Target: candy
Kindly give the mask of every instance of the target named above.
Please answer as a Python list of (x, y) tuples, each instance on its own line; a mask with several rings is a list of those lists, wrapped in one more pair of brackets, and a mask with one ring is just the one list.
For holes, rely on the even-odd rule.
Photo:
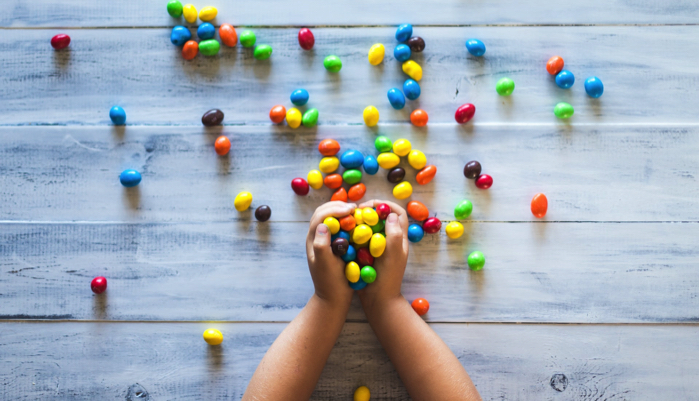
[(351, 201), (357, 201), (363, 197), (365, 195), (366, 191), (366, 187), (363, 183), (359, 183), (350, 187), (348, 191), (348, 199)]
[(353, 397), (353, 401), (369, 401), (370, 399), (370, 393), (369, 389), (365, 386), (359, 386), (355, 391)]
[(412, 150), (408, 155), (408, 159), (410, 166), (418, 170), (422, 169), (426, 164), (426, 157), (424, 153), (419, 150)]
[(385, 250), (386, 246), (386, 239), (383, 234), (372, 229), (373, 234), (371, 238), (369, 248), (371, 255), (375, 258), (381, 257)]
[(323, 224), (325, 224), (328, 228), (331, 234), (337, 234), (340, 230), (341, 227), (339, 222), (335, 217), (329, 216), (324, 219)]
[(451, 222), (447, 225), (445, 229), (446, 233), (449, 238), (456, 239), (460, 238), (463, 234), (464, 233), (464, 229), (463, 225), (459, 222), (453, 221), (455, 222)]
[(429, 216), (429, 211), (427, 207), (422, 203), (418, 201), (412, 201), (407, 204), (407, 212), (410, 217), (417, 221), (421, 221), (426, 220)]
[(355, 218), (351, 215), (350, 215), (342, 217), (338, 220), (340, 224), (340, 226), (343, 231), (349, 232), (355, 228), (356, 226), (356, 222)]
[(347, 150), (341, 155), (340, 162), (345, 169), (351, 169), (358, 168), (363, 165), (364, 157), (362, 153), (356, 150)]
[(571, 88), (574, 84), (575, 80), (574, 74), (567, 70), (561, 70), (556, 76), (555, 81), (558, 86), (563, 89), (567, 89)]
[(395, 37), (397, 41), (401, 42), (405, 42), (407, 40), (412, 36), (413, 28), (411, 24), (401, 24), (403, 25), (399, 25), (396, 31)]
[(407, 42), (407, 44), (413, 52), (421, 52), (424, 50), (425, 46), (425, 42), (423, 38), (416, 36), (410, 38)]
[(328, 55), (324, 60), (323, 64), (327, 71), (335, 73), (340, 71), (342, 67), (342, 62), (339, 57), (338, 57), (334, 55)]
[(339, 144), (336, 140), (330, 139), (325, 139), (320, 142), (318, 146), (319, 152), (324, 156), (335, 156), (339, 152), (340, 148)]
[(554, 108), (554, 112), (555, 116), (561, 119), (567, 119), (573, 116), (574, 112), (574, 110), (573, 106), (568, 103), (564, 102), (559, 102), (561, 103), (556, 104)]
[(375, 140), (375, 147), (380, 153), (384, 153), (389, 152), (392, 150), (392, 142), (388, 137), (384, 136), (378, 136)]
[(409, 100), (415, 100), (419, 97), (421, 93), (421, 89), (419, 85), (415, 80), (411, 79), (407, 79), (403, 85), (403, 91), (405, 95)]
[(265, 222), (269, 220), (271, 216), (271, 209), (269, 206), (265, 205), (260, 205), (255, 211), (254, 215), (257, 220), (261, 222)]
[(219, 125), (221, 124), (224, 118), (224, 114), (221, 110), (217, 109), (211, 109), (203, 114), (201, 121), (203, 125), (209, 127)]
[(393, 193), (394, 197), (400, 200), (405, 199), (412, 195), (412, 190), (413, 192), (412, 186), (409, 182), (405, 181), (404, 181), (394, 187), (393, 189)]
[(256, 37), (255, 33), (249, 30), (246, 30), (241, 33), (240, 38), (240, 42), (243, 47), (248, 48), (252, 47), (255, 45), (256, 41)]
[(242, 212), (248, 209), (252, 202), (253, 198), (250, 192), (243, 191), (236, 196), (234, 200), (234, 206), (237, 211)]
[(537, 193), (533, 198), (531, 202), (531, 211), (534, 216), (538, 218), (542, 218), (546, 215), (547, 211), (548, 205), (547, 197), (542, 193)]
[(170, 16), (174, 18), (178, 18), (182, 16), (183, 11), (183, 7), (180, 1), (178, 0), (170, 0), (167, 4), (167, 11)]
[(469, 53), (473, 55), (473, 56), (480, 57), (484, 55), (486, 51), (486, 48), (483, 42), (477, 39), (470, 39), (466, 41), (466, 47)]
[(302, 115), (300, 111), (298, 109), (294, 108), (290, 108), (286, 113), (286, 119), (287, 123), (290, 128), (294, 129), (298, 128), (301, 124), (302, 120)]
[(408, 155), (410, 152), (412, 148), (411, 143), (406, 139), (397, 139), (393, 144), (393, 145), (392, 149), (395, 154), (402, 157)]
[(376, 270), (371, 266), (365, 266), (361, 269), (360, 276), (361, 274), (361, 279), (368, 284), (369, 284), (373, 283), (376, 279)]
[(584, 85), (586, 92), (590, 97), (594, 98), (598, 98), (603, 95), (604, 90), (604, 86), (601, 80), (597, 77), (593, 76), (586, 79)]
[(379, 165), (377, 159), (372, 155), (367, 155), (364, 159), (363, 168), (366, 173), (370, 175), (375, 175), (378, 171)]
[(313, 48), (315, 41), (314, 36), (311, 30), (307, 28), (301, 28), (298, 33), (298, 41), (301, 48), (305, 50), (310, 50)]
[(290, 94), (290, 99), (293, 104), (297, 106), (302, 106), (304, 105), (308, 102), (309, 98), (309, 94), (307, 90), (303, 89), (298, 89), (294, 91)]
[(467, 262), (470, 269), (476, 271), (483, 269), (485, 262), (485, 258), (483, 253), (479, 251), (475, 251), (468, 255)]
[(360, 269), (359, 265), (355, 262), (351, 261), (345, 265), (345, 275), (348, 281), (352, 283), (355, 283), (359, 281), (360, 277)]
[(466, 103), (456, 109), (455, 116), (456, 123), (463, 124), (471, 120), (475, 114), (476, 109), (474, 105), (469, 103)]
[(355, 228), (352, 234), (352, 238), (353, 242), (359, 245), (363, 244), (369, 241), (373, 233), (370, 227), (366, 224), (358, 224)]
[(264, 44), (266, 45), (259, 45), (255, 47), (253, 54), (254, 58), (258, 59), (259, 60), (264, 60), (268, 59), (271, 55), (273, 50), (271, 46)]
[(564, 60), (559, 56), (552, 56), (548, 61), (546, 65), (546, 68), (549, 74), (554, 76), (558, 74), (563, 69), (564, 65)]
[(96, 294), (102, 294), (107, 288), (107, 280), (105, 277), (99, 276), (94, 278), (91, 282), (91, 290)]
[(202, 8), (200, 12), (199, 13), (199, 19), (203, 21), (210, 21), (214, 19), (217, 15), (218, 11), (216, 7), (208, 6), (203, 8)]
[(481, 171), (481, 164), (477, 161), (469, 161), (465, 166), (463, 170), (463, 173), (466, 178), (470, 179), (474, 179), (478, 177), (480, 175)]
[(380, 204), (376, 206), (376, 211), (378, 215), (381, 220), (386, 220), (391, 212), (391, 209), (389, 205), (385, 203)]
[(365, 108), (363, 112), (363, 119), (365, 124), (370, 127), (376, 126), (379, 120), (379, 113), (376, 107), (370, 105)]
[(319, 114), (318, 110), (316, 108), (312, 108), (307, 110), (303, 113), (302, 122), (305, 128), (306, 127), (312, 127), (316, 125), (318, 120)]
[(398, 44), (394, 49), (394, 58), (401, 62), (404, 62), (410, 59), (411, 55), (411, 52), (410, 47), (404, 44)]
[(475, 183), (476, 186), (481, 189), (487, 189), (491, 187), (493, 183), (493, 180), (491, 176), (484, 174), (477, 176)]
[(69, 35), (65, 34), (58, 34), (54, 36), (53, 36), (50, 42), (52, 47), (57, 50), (60, 50), (65, 48), (69, 46), (71, 39)]
[(344, 181), (349, 185), (353, 185), (361, 181), (362, 177), (362, 174), (360, 170), (356, 169), (348, 169), (343, 172), (342, 176)]
[(356, 252), (355, 248), (351, 245), (348, 245), (347, 250), (347, 252), (341, 257), (345, 263), (348, 263), (352, 261), (356, 258)]
[(410, 118), (412, 124), (419, 127), (422, 127), (426, 125), (428, 121), (428, 115), (424, 110), (420, 109), (416, 109), (411, 113)]
[(397, 167), (390, 170), (387, 175), (387, 180), (392, 183), (400, 183), (404, 178), (406, 173), (404, 169), (400, 167)]
[(441, 222), (438, 218), (434, 217), (428, 219), (424, 222), (422, 227), (425, 232), (429, 234), (434, 234), (438, 232), (441, 228)]
[(378, 213), (372, 208), (371, 207), (367, 207), (362, 209), (362, 219), (364, 223), (370, 226), (376, 225), (378, 223), (379, 219)]
[(374, 258), (371, 254), (369, 249), (367, 248), (360, 248), (357, 252), (357, 256), (356, 260), (360, 267), (369, 266), (373, 266), (374, 262)]
[(123, 171), (120, 175), (120, 181), (123, 186), (129, 188), (137, 186), (141, 181), (142, 178), (140, 173), (137, 171), (132, 169), (128, 169)]
[(315, 190), (322, 188), (324, 181), (323, 177), (320, 171), (316, 170), (311, 170), (307, 175), (307, 181), (309, 185), (309, 186)]
[(202, 40), (213, 39), (215, 36), (215, 28), (212, 24), (207, 22), (200, 25), (197, 29), (197, 36)]
[(422, 298), (416, 298), (411, 304), (411, 305), (414, 310), (419, 316), (423, 316), (424, 315), (428, 312), (429, 308), (429, 303), (426, 299)]
[(124, 110), (124, 109), (119, 106), (114, 106), (110, 109), (109, 114), (109, 116), (113, 124), (118, 125), (125, 125), (126, 119), (126, 114)]
[(496, 91), (499, 95), (504, 96), (508, 96), (512, 94), (515, 88), (515, 84), (513, 80), (505, 77), (499, 80), (496, 84)]
[(354, 290), (360, 290), (364, 289), (367, 285), (367, 283), (365, 282), (360, 278), (358, 282), (354, 283), (349, 283), (349, 286)]
[(186, 4), (183, 8), (183, 14), (186, 22), (191, 23), (195, 23), (197, 19), (198, 14), (196, 8), (191, 4)]
[(276, 105), (270, 110), (269, 115), (270, 119), (273, 123), (278, 124), (282, 123), (285, 119), (286, 115), (286, 108), (282, 105)]
[(408, 60), (402, 64), (402, 71), (406, 74), (411, 78), (416, 81), (420, 81), (422, 77), (422, 70), (421, 66), (414, 61)]
[(342, 185), (343, 179), (341, 175), (339, 174), (330, 174), (325, 177), (324, 182), (325, 186), (329, 188), (330, 189), (337, 189), (341, 187)]
[(383, 60), (385, 55), (385, 48), (383, 44), (378, 43), (373, 45), (370, 49), (368, 53), (368, 60), (371, 65), (376, 65), (380, 64)]
[(334, 254), (341, 257), (345, 255), (347, 252), (349, 245), (349, 243), (347, 239), (343, 238), (337, 238), (332, 242), (331, 246), (333, 253)]
[(348, 198), (348, 195), (345, 189), (341, 187), (334, 192), (331, 198), (331, 201), (338, 201), (347, 202)]
[(231, 143), (229, 139), (225, 136), (222, 135), (217, 138), (214, 144), (216, 153), (221, 156), (226, 155), (229, 153), (231, 147)]
[(357, 225), (362, 224), (363, 224), (362, 214), (362, 210), (358, 208), (354, 210), (354, 217)]
[(388, 91), (387, 95), (389, 102), (394, 109), (399, 110), (404, 108), (405, 104), (405, 97), (400, 90), (396, 88), (393, 88)]
[(309, 186), (308, 182), (304, 179), (299, 177), (300, 178), (294, 178), (291, 182), (291, 187), (294, 192), (298, 195), (300, 196), (304, 196), (308, 194), (309, 190)]
[(349, 241), (350, 239), (350, 235), (348, 232), (340, 230), (338, 233), (331, 235), (331, 242), (338, 238), (343, 238)]
[(422, 227), (420, 225), (416, 224), (411, 224), (408, 229), (408, 238), (410, 242), (416, 243), (421, 241), (424, 236), (424, 231)]
[(178, 46), (182, 46), (192, 38), (191, 33), (187, 27), (181, 26), (176, 26), (172, 28), (171, 35), (171, 41), (174, 45)]
[(195, 58), (198, 53), (199, 50), (199, 46), (197, 42), (193, 40), (188, 40), (184, 45), (182, 51), (182, 55), (185, 60), (191, 60)]
[(423, 168), (416, 176), (416, 182), (420, 185), (425, 185), (432, 181), (436, 174), (437, 170), (436, 166), (432, 165), (428, 165)]
[(199, 50), (203, 56), (212, 56), (217, 55), (220, 49), (220, 45), (218, 41), (214, 39), (210, 39), (208, 40), (204, 40), (199, 43)]
[(220, 25), (219, 30), (219, 35), (222, 43), (229, 47), (233, 47), (237, 45), (238, 37), (237, 33), (234, 27), (229, 24), (225, 23)]
[(207, 329), (203, 334), (203, 337), (207, 344), (212, 345), (219, 345), (221, 344), (223, 340), (223, 336), (221, 332), (220, 331), (216, 329), (210, 328), (211, 329)]
[(455, 218), (459, 220), (463, 220), (467, 218), (471, 215), (473, 207), (472, 203), (467, 200), (463, 200), (456, 206), (454, 210), (454, 214)]
[(371, 226), (373, 232), (375, 233), (379, 233), (384, 231), (385, 227), (385, 221), (383, 220), (379, 220), (379, 222), (375, 225)]

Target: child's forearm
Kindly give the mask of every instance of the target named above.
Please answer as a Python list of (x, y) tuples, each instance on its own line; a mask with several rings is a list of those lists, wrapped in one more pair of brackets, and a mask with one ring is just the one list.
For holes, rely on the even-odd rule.
[(329, 355), (340, 334), (350, 305), (333, 305), (314, 294), (305, 307), (277, 338), (264, 357), (254, 374), (242, 399), (247, 400), (309, 400)]
[(457, 358), (440, 338), (414, 311), (402, 295), (387, 300), (377, 301), (373, 304), (363, 306), (371, 326), (395, 367), (411, 397), (415, 401), (428, 400), (432, 401), (451, 400), (482, 400), (467, 373)]

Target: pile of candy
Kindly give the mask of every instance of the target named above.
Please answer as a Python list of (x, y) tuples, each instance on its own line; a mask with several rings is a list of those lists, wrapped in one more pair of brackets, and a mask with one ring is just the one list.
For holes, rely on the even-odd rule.
[[(312, 127), (317, 124), (319, 113), (316, 108), (311, 108), (302, 113), (294, 106), (287, 111), (283, 105), (274, 105), (269, 113), (270, 120), (276, 124), (281, 124), (285, 120), (290, 128), (294, 129), (298, 128), (302, 124), (306, 127)], [(303, 89), (297, 89), (291, 93), (290, 98), (291, 102), (296, 106), (303, 106), (307, 104), (310, 96), (307, 90)]]

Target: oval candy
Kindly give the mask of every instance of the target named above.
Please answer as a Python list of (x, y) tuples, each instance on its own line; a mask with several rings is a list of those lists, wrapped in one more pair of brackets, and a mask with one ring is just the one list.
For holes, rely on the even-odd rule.
[(377, 232), (372, 235), (370, 242), (369, 248), (371, 255), (375, 258), (381, 257), (385, 250), (386, 246), (386, 240), (383, 234)]
[(463, 200), (455, 207), (454, 212), (455, 218), (459, 220), (463, 220), (467, 218), (471, 215), (473, 207), (472, 203), (467, 200)]
[(199, 50), (203, 56), (212, 56), (217, 55), (220, 49), (220, 45), (218, 41), (214, 39), (208, 39), (210, 40), (199, 41)]
[(343, 257), (347, 252), (350, 245), (349, 244), (348, 240), (344, 238), (336, 238), (336, 239), (332, 241), (331, 246), (333, 254), (337, 256)]
[(249, 30), (246, 30), (241, 33), (240, 38), (240, 42), (243, 47), (248, 48), (252, 47), (255, 45), (256, 41), (256, 37), (255, 33)]
[(298, 109), (294, 108), (290, 108), (286, 113), (286, 119), (287, 123), (290, 128), (294, 129), (298, 128), (301, 124), (302, 120), (302, 115), (300, 111)]
[(63, 49), (69, 46), (71, 39), (69, 35), (65, 34), (56, 34), (58, 35), (53, 36), (51, 40), (51, 45), (54, 49), (59, 50)]
[(424, 235), (424, 231), (422, 227), (420, 225), (416, 224), (411, 224), (408, 229), (408, 238), (410, 242), (415, 243), (419, 242), (423, 239)]
[(416, 36), (410, 38), (407, 42), (407, 44), (413, 52), (421, 52), (424, 50), (425, 46), (425, 42), (423, 38)]
[(331, 201), (338, 201), (347, 202), (348, 198), (348, 195), (345, 189), (341, 187), (333, 193), (332, 198), (331, 196)]
[(270, 110), (269, 115), (270, 119), (273, 123), (278, 124), (282, 123), (285, 119), (286, 115), (286, 108), (282, 105), (276, 105)]
[(416, 176), (416, 182), (420, 185), (425, 185), (432, 181), (436, 174), (437, 170), (436, 166), (432, 165), (426, 165)]
[(358, 168), (363, 165), (364, 157), (362, 153), (356, 150), (351, 149), (344, 152), (340, 158), (340, 162), (344, 168), (349, 169), (354, 169)]
[(491, 176), (484, 174), (482, 174), (476, 179), (475, 184), (478, 188), (483, 189), (487, 189), (491, 187), (493, 183), (493, 180)]
[(603, 95), (604, 90), (604, 86), (601, 80), (597, 77), (593, 76), (586, 79), (584, 84), (585, 90), (588, 95), (593, 98), (598, 98)]
[(322, 175), (320, 171), (316, 170), (311, 170), (307, 175), (307, 181), (310, 187), (314, 189), (315, 190), (321, 189), (324, 183), (324, 180)]
[(309, 100), (309, 94), (307, 90), (303, 89), (298, 89), (294, 91), (290, 94), (290, 99), (293, 104), (297, 106), (302, 106), (306, 104)]
[(323, 224), (325, 224), (328, 228), (331, 234), (337, 234), (340, 230), (340, 224), (338, 220), (334, 217), (330, 216), (324, 219)]
[(408, 155), (408, 159), (410, 166), (416, 169), (420, 170), (426, 166), (426, 157), (422, 151), (418, 150), (412, 150)]
[(233, 47), (237, 45), (238, 37), (237, 33), (234, 27), (230, 24), (224, 23), (219, 28), (219, 35), (222, 43), (229, 47)]
[(537, 193), (533, 198), (531, 202), (531, 211), (534, 216), (538, 218), (542, 218), (546, 216), (548, 205), (547, 197), (542, 193)]
[(555, 81), (558, 86), (563, 89), (567, 89), (571, 88), (574, 84), (575, 80), (574, 74), (567, 70), (562, 70), (555, 76)]
[(362, 224), (363, 224), (362, 214), (362, 210), (360, 208), (356, 208), (354, 212), (354, 217), (357, 225)]
[(362, 280), (360, 276), (360, 278), (359, 281), (355, 283), (349, 283), (350, 288), (351, 288), (356, 291), (358, 291), (364, 289), (367, 285), (367, 283)]
[(247, 210), (250, 206), (252, 202), (253, 198), (250, 192), (243, 191), (236, 196), (234, 200), (234, 206), (237, 211), (241, 212)]
[(334, 156), (338, 153), (340, 149), (340, 145), (336, 140), (330, 139), (324, 139), (319, 143), (318, 148), (319, 152), (324, 156)]
[(404, 108), (405, 104), (405, 97), (400, 90), (396, 88), (393, 88), (388, 91), (387, 95), (389, 102), (394, 109), (399, 110)]
[(217, 138), (214, 144), (216, 153), (221, 156), (227, 155), (229, 152), (231, 147), (231, 143), (229, 139), (225, 136), (222, 135)]
[(405, 171), (402, 167), (397, 167), (390, 170), (387, 175), (387, 180), (392, 183), (399, 183), (404, 180), (405, 175)]
[(481, 164), (477, 161), (469, 161), (465, 166), (463, 172), (464, 176), (469, 179), (476, 179), (481, 173)]
[(429, 218), (424, 222), (422, 227), (425, 232), (429, 234), (434, 234), (438, 232), (441, 228), (442, 223), (441, 222), (438, 218), (434, 217), (430, 218)]
[(129, 188), (137, 186), (141, 181), (142, 178), (140, 173), (133, 169), (128, 169), (123, 171), (120, 175), (120, 182), (124, 187)]
[(413, 191), (412, 186), (409, 182), (405, 181), (403, 181), (403, 182), (397, 185), (393, 188), (393, 193), (394, 197), (400, 200), (405, 199), (411, 196)]
[(369, 51), (368, 56), (368, 60), (371, 65), (379, 65), (383, 61), (385, 54), (385, 48), (383, 44), (377, 43), (372, 46)]
[(547, 61), (546, 68), (549, 74), (554, 76), (558, 74), (564, 67), (564, 60), (559, 56), (553, 56)]
[(342, 62), (340, 58), (334, 55), (328, 55), (324, 60), (323, 64), (327, 71), (335, 73), (340, 71), (342, 67)]
[(178, 46), (182, 46), (192, 38), (191, 33), (187, 27), (181, 26), (176, 26), (172, 28), (171, 35), (171, 41), (174, 45)]
[(475, 251), (468, 255), (467, 262), (470, 269), (475, 271), (482, 270), (484, 266), (485, 262), (485, 258), (483, 253), (479, 251)]
[(360, 170), (356, 169), (348, 169), (344, 171), (342, 175), (345, 182), (350, 185), (353, 185), (361, 181), (362, 178), (362, 174)]
[(369, 401), (370, 399), (370, 390), (365, 386), (359, 386), (355, 391), (353, 397), (353, 401)]
[(375, 225), (371, 226), (373, 232), (375, 233), (379, 233), (384, 231), (385, 229), (385, 221), (383, 220), (379, 220), (379, 222)]
[(353, 259), (356, 259), (356, 250), (352, 245), (348, 245), (347, 251), (346, 254), (341, 257), (344, 262), (348, 263), (355, 260)]
[(224, 118), (224, 114), (221, 110), (217, 109), (213, 109), (204, 113), (201, 119), (203, 125), (209, 127), (219, 125), (221, 124)]
[(182, 55), (185, 60), (191, 60), (195, 58), (198, 53), (199, 50), (199, 46), (197, 42), (193, 40), (188, 40), (184, 45), (182, 51)]
[(416, 81), (420, 81), (422, 77), (422, 70), (421, 66), (414, 61), (408, 60), (402, 64), (402, 71), (406, 74), (412, 79)]
[(123, 108), (119, 106), (114, 106), (110, 109), (109, 116), (113, 124), (118, 125), (125, 125), (126, 119), (126, 114)]
[(379, 112), (377, 108), (373, 106), (370, 105), (365, 108), (363, 112), (363, 119), (365, 124), (370, 127), (376, 126), (379, 120)]
[(107, 290), (107, 280), (104, 276), (99, 276), (94, 278), (91, 282), (91, 290), (96, 294), (100, 294)]
[(178, 18), (182, 16), (183, 11), (183, 7), (180, 1), (178, 0), (170, 0), (167, 4), (167, 11), (170, 16), (174, 18)]
[(254, 58), (258, 60), (264, 60), (268, 59), (271, 55), (273, 51), (272, 47), (268, 45), (264, 44), (265, 45), (259, 45), (255, 47), (253, 54)]
[(304, 196), (308, 194), (309, 190), (309, 185), (305, 179), (298, 177), (299, 178), (294, 178), (291, 182), (291, 187), (294, 192), (298, 195), (300, 196)]
[(574, 112), (574, 110), (573, 106), (568, 103), (564, 102), (559, 102), (554, 108), (554, 113), (557, 118), (563, 119), (567, 119), (573, 116)]
[(404, 82), (403, 87), (404, 96), (410, 100), (415, 100), (420, 97), (421, 91), (420, 85), (414, 79), (409, 79)]
[(201, 41), (202, 40), (213, 39), (215, 35), (215, 28), (212, 24), (207, 22), (200, 25), (197, 29), (197, 35)]
[(372, 155), (367, 155), (364, 159), (363, 168), (366, 173), (370, 175), (374, 175), (378, 172), (379, 166), (377, 159)]
[(422, 127), (426, 125), (428, 121), (428, 115), (424, 110), (420, 109), (416, 109), (411, 113), (410, 118), (412, 124), (418, 127)]
[(388, 137), (384, 136), (378, 136), (375, 140), (375, 148), (376, 148), (378, 152), (383, 153), (389, 152), (392, 150), (392, 146), (393, 146), (392, 142)]
[(393, 144), (393, 149), (392, 147), (393, 153), (394, 153), (398, 156), (402, 157), (408, 155), (410, 152), (412, 148), (410, 141), (401, 138), (401, 139), (396, 140)]
[(203, 21), (210, 21), (214, 19), (217, 15), (218, 11), (216, 7), (208, 6), (203, 8), (202, 8), (200, 12), (199, 13), (199, 19)]
[(391, 209), (389, 205), (385, 203), (380, 204), (376, 206), (376, 211), (378, 215), (381, 220), (386, 220), (391, 212)]
[(336, 173), (337, 174), (331, 174), (327, 175), (323, 181), (326, 187), (330, 189), (337, 189), (341, 187), (342, 185), (343, 179), (341, 175)]
[(515, 88), (515, 84), (513, 80), (506, 77), (499, 80), (496, 84), (496, 92), (501, 96), (510, 96), (513, 92)]
[(426, 299), (422, 298), (416, 298), (411, 304), (411, 306), (416, 313), (420, 316), (424, 315), (428, 312), (429, 308), (429, 303)]
[(371, 226), (375, 225), (378, 223), (379, 219), (378, 213), (372, 208), (370, 207), (366, 207), (362, 209), (362, 219), (364, 223), (365, 224)]
[(368, 284), (372, 283), (375, 281), (376, 277), (376, 270), (371, 266), (366, 266), (361, 269), (360, 276), (361, 274), (361, 279)]
[(343, 231), (349, 232), (353, 230), (356, 226), (356, 221), (352, 215), (348, 215), (339, 219), (340, 226)]
[(319, 114), (318, 110), (316, 108), (312, 108), (307, 110), (303, 113), (302, 122), (305, 128), (306, 127), (312, 127), (316, 125), (318, 120)]
[(413, 28), (411, 24), (403, 24), (399, 25), (396, 31), (395, 37), (397, 41), (401, 42), (405, 42), (406, 41), (411, 37), (413, 32)]
[(357, 252), (357, 256), (356, 260), (360, 267), (369, 266), (373, 266), (375, 260), (374, 259), (369, 250), (370, 249), (364, 248), (360, 248)]
[(421, 221), (426, 220), (429, 216), (429, 211), (427, 207), (422, 203), (418, 201), (412, 201), (407, 204), (407, 212), (410, 217), (417, 221)]
[(311, 30), (307, 28), (301, 28), (298, 33), (298, 41), (301, 48), (305, 50), (310, 50), (314, 47), (315, 40), (314, 36)]
[(345, 267), (345, 275), (348, 281), (352, 283), (355, 283), (359, 281), (360, 277), (360, 268), (359, 266), (356, 262), (352, 261), (348, 263), (347, 263)]
[(377, 156), (377, 161), (380, 167), (384, 169), (391, 169), (399, 165), (400, 159), (397, 154), (385, 152), (387, 153), (382, 153)]
[(322, 172), (327, 174), (335, 171), (339, 168), (340, 160), (336, 157), (323, 157), (319, 163), (319, 170)]
[[(373, 232), (369, 226), (365, 224), (358, 224), (355, 228), (352, 234), (352, 238), (353, 242), (359, 245), (366, 243), (371, 239)], [(359, 250), (358, 255), (359, 257)]]
[(466, 43), (466, 47), (469, 53), (473, 55), (474, 56), (479, 57), (483, 56), (486, 51), (486, 48), (483, 42), (477, 39), (469, 39)]
[(394, 49), (394, 58), (401, 62), (404, 62), (410, 59), (411, 55), (411, 51), (410, 47), (405, 44), (398, 44)]
[(183, 8), (183, 15), (185, 19), (186, 22), (191, 23), (195, 23), (197, 19), (198, 14), (196, 8), (191, 4), (185, 4)]
[(256, 219), (261, 222), (265, 222), (269, 220), (272, 212), (270, 207), (266, 205), (261, 205), (256, 209), (254, 214)]
[(462, 105), (456, 110), (455, 115), (455, 119), (457, 123), (462, 124), (466, 123), (474, 117), (476, 109), (474, 105), (469, 103), (467, 103)]
[(448, 224), (445, 229), (446, 233), (449, 238), (456, 239), (460, 238), (463, 234), (464, 233), (464, 229), (463, 225), (459, 222), (453, 221)]
[(223, 336), (221, 332), (219, 330), (210, 328), (212, 329), (208, 329), (203, 333), (203, 337), (206, 343), (210, 345), (219, 345), (221, 344), (223, 340)]

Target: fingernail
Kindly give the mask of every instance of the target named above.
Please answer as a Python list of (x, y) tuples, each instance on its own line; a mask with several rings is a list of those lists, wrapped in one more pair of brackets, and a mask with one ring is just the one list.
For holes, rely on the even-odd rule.
[(324, 224), (319, 224), (317, 228), (317, 233), (322, 234), (324, 235), (328, 233), (328, 227)]
[(396, 223), (398, 220), (397, 215), (394, 213), (390, 213), (387, 220), (389, 223)]

